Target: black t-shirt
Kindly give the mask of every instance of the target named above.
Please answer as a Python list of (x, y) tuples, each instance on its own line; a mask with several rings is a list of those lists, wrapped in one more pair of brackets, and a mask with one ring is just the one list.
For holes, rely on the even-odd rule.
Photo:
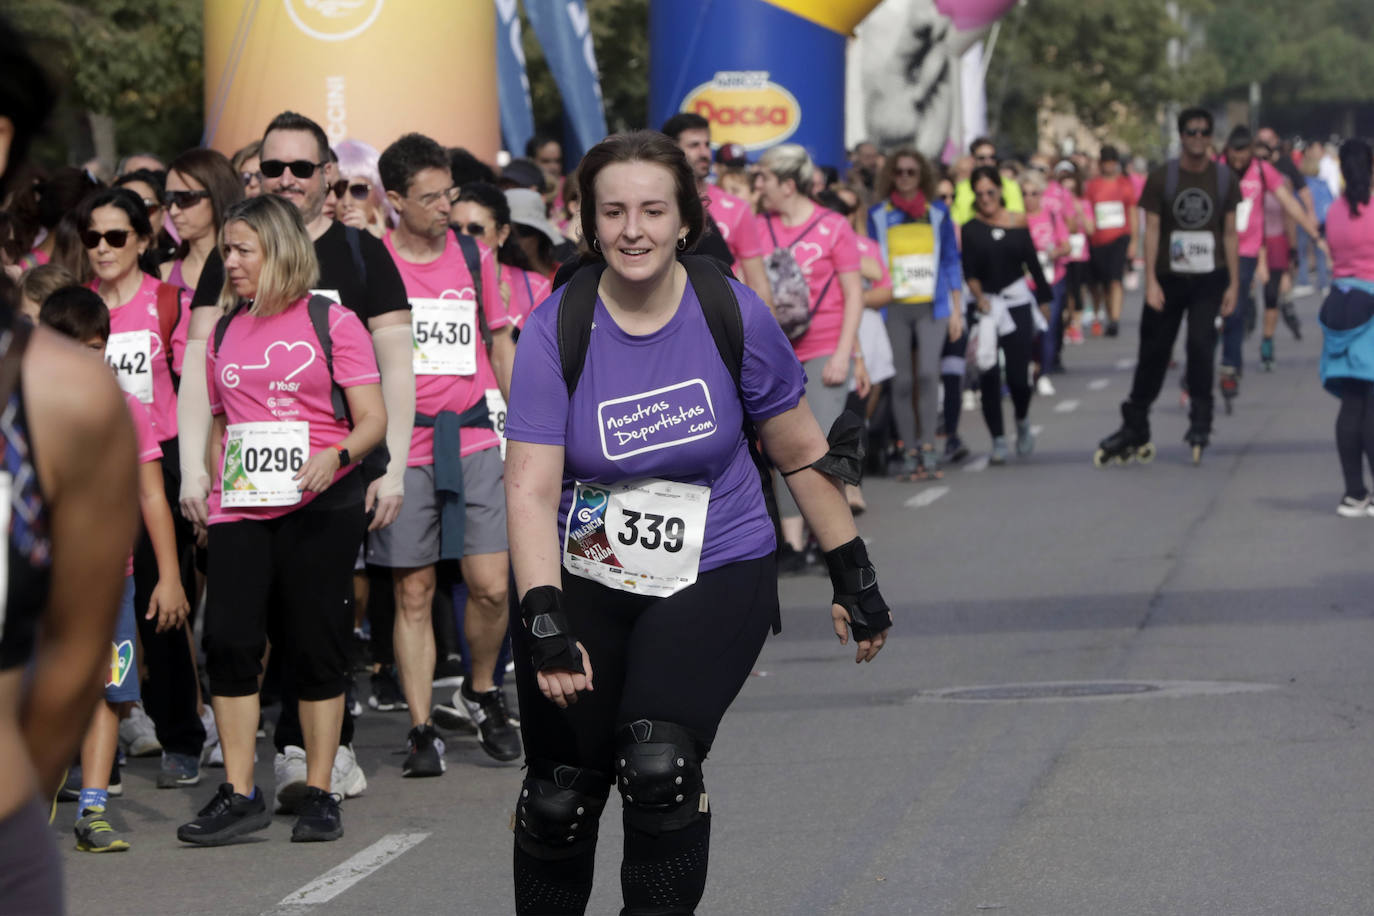
[(1043, 273), (1033, 241), (1028, 229), (1024, 227), (1009, 228), (993, 226), (975, 217), (964, 225), (961, 232), (963, 270), (966, 278), (979, 280), (985, 294), (997, 293), (1029, 274), (1035, 282), (1035, 295), (1040, 302), (1049, 302), (1052, 298), (1052, 290)]
[(1198, 275), (1196, 270), (1177, 269), (1194, 262), (1197, 238), (1186, 233), (1210, 232), (1212, 236), (1212, 259), (1215, 271), (1225, 270), (1224, 233), (1226, 215), (1234, 211), (1241, 200), (1239, 177), (1232, 171), (1229, 178), (1226, 199), (1217, 204), (1219, 168), (1217, 162), (1208, 162), (1203, 171), (1194, 172), (1178, 167), (1178, 185), (1171, 200), (1164, 201), (1169, 169), (1167, 164), (1153, 171), (1148, 177), (1140, 199), (1140, 205), (1146, 212), (1159, 216), (1160, 228), (1156, 270), (1157, 275)]
[[(366, 231), (355, 230), (362, 264), (366, 272), (365, 280), (359, 273), (356, 259), (349, 241), (349, 231), (342, 223), (334, 222), (314, 244), (320, 268), (320, 277), (316, 289), (337, 291), (343, 305), (353, 310), (366, 325), (369, 319), (392, 311), (410, 310), (403, 279), (382, 242)], [(193, 307), (215, 306), (224, 282), (223, 261), (217, 249), (206, 261), (192, 303)]]
[(1292, 186), (1290, 190), (1296, 195), (1306, 186), (1306, 181), (1300, 170), (1290, 157), (1281, 153), (1271, 162), (1283, 177), (1287, 178)]

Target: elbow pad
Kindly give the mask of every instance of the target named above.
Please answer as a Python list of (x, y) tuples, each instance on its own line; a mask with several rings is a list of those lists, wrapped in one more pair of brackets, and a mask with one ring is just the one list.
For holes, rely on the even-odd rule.
[(387, 413), (386, 445), (389, 452), (389, 462), (378, 492), (379, 497), (398, 496), (403, 494), (403, 480), (410, 450), (415, 410), (415, 382), (413, 370), (412, 330), (409, 324), (384, 327), (371, 334), (380, 372), (383, 400)]
[(178, 442), (181, 482), (180, 499), (207, 497), (200, 480), (211, 475), (206, 465), (207, 447), (211, 425), (211, 416), (206, 377), (206, 341), (202, 339), (189, 339), (186, 345), (183, 360), (183, 369), (177, 404)]

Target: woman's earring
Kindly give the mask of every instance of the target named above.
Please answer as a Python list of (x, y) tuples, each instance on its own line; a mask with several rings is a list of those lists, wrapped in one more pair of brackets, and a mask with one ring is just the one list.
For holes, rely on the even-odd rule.
[(677, 247), (679, 251), (685, 251), (686, 245), (686, 238), (685, 236), (678, 239)]
[(601, 250), (599, 244), (599, 239), (594, 237), (592, 241), (592, 247), (599, 253)]

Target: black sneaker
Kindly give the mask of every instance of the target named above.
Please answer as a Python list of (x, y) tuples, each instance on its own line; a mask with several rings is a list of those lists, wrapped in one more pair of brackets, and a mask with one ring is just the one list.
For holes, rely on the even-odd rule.
[(1119, 323), (1115, 321), (1109, 321), (1106, 327), (1105, 333), (1108, 338), (1116, 338), (1119, 334)]
[(437, 661), (432, 682), (433, 688), (455, 688), (460, 686), (464, 679), (464, 669), (461, 655), (455, 654), (449, 654)]
[(444, 757), (445, 745), (432, 724), (413, 727), (407, 736), (407, 755), (402, 767), (402, 777), (436, 777), (443, 774), (446, 768)]
[(804, 553), (795, 549), (789, 544), (783, 543), (777, 552), (777, 570), (779, 575), (794, 575), (806, 571), (806, 561)]
[(957, 436), (949, 436), (946, 442), (943, 462), (946, 464), (957, 464), (967, 459), (970, 453), (968, 449)]
[(459, 696), (478, 728), (480, 745), (489, 756), (500, 761), (513, 761), (521, 755), (522, 749), (519, 733), (511, 724), (504, 695), (500, 688), (494, 688), (479, 695), (472, 692), (467, 682), (459, 690)]
[(408, 706), (400, 687), (394, 666), (384, 666), (371, 676), (371, 694), (368, 699), (369, 707), (380, 712), (402, 711), (407, 710)]
[(122, 783), (122, 774), (117, 754), (112, 764), (107, 788), (109, 797), (119, 797), (123, 795), (124, 791)]
[(270, 825), (271, 817), (261, 790), (255, 790), (255, 797), (251, 798), (235, 793), (231, 784), (223, 782), (209, 803), (199, 811), (196, 819), (179, 827), (177, 831), (177, 838), (182, 842), (205, 846), (216, 846), (225, 844), (246, 833), (264, 829)]
[(291, 842), (320, 842), (337, 840), (344, 835), (340, 810), (340, 795), (326, 792), (312, 785), (306, 789), (306, 797), (296, 806), (299, 816), (292, 830)]

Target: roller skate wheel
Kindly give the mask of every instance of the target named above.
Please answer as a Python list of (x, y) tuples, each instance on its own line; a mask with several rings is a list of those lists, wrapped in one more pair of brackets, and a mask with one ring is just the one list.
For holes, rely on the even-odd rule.
[(1136, 457), (1139, 462), (1146, 465), (1156, 457), (1156, 447), (1151, 443), (1145, 443), (1136, 450)]
[(1114, 462), (1117, 466), (1125, 466), (1130, 463), (1133, 458), (1132, 453), (1127, 452), (1116, 456), (1115, 455)]
[(1095, 468), (1104, 468), (1110, 460), (1109, 456), (1104, 449), (1100, 448), (1095, 451), (1093, 458), (1093, 464)]

